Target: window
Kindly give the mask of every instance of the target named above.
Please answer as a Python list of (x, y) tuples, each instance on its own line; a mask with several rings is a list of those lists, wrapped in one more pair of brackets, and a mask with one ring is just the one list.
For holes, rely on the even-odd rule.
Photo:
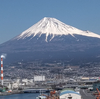
[(68, 99), (72, 99), (72, 97), (68, 97)]

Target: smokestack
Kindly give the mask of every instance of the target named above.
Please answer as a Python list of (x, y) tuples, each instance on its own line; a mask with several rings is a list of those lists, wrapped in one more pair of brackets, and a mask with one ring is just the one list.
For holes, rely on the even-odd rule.
[(3, 87), (3, 58), (1, 56), (1, 84)]

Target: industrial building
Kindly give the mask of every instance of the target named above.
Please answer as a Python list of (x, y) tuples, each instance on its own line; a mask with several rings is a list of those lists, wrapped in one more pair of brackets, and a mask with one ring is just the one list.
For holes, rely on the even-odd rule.
[(81, 99), (81, 96), (79, 92), (76, 92), (72, 89), (63, 89), (60, 94), (60, 99)]
[(94, 82), (93, 85), (93, 90), (96, 91), (97, 89), (100, 90), (100, 81), (96, 81), (98, 82)]

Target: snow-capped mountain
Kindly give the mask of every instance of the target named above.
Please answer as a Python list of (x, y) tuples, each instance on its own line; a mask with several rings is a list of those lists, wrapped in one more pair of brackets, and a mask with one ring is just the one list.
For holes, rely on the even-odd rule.
[(7, 53), (8, 55), (7, 54), (8, 59), (12, 61), (13, 60), (15, 61), (25, 59), (27, 60), (32, 59), (30, 60), (38, 59), (49, 60), (47, 59), (55, 60), (59, 59), (62, 60), (64, 59), (69, 61), (69, 60), (75, 61), (77, 60), (78, 62), (86, 60), (97, 60), (97, 57), (100, 56), (100, 50), (99, 52), (100, 46), (100, 35), (94, 33), (89, 31), (83, 31), (81, 30), (66, 24), (54, 18), (49, 18), (45, 17), (37, 23), (28, 29), (23, 32), (19, 35), (8, 41), (0, 45), (0, 54), (3, 53)]
[(46, 17), (44, 18), (34, 25), (20, 34), (18, 37), (15, 38), (20, 39), (24, 39), (24, 38), (32, 36), (32, 38), (31, 39), (37, 35), (39, 35), (40, 38), (42, 34), (45, 34), (46, 36), (45, 41), (48, 42), (48, 36), (51, 35), (50, 42), (55, 36), (59, 35), (61, 36), (64, 35), (72, 35), (74, 38), (75, 36), (74, 35), (81, 35), (91, 37), (95, 37), (100, 38), (100, 35), (93, 33), (89, 31), (83, 31), (74, 27), (70, 26), (71, 25), (66, 25), (66, 24), (54, 18), (50, 18)]

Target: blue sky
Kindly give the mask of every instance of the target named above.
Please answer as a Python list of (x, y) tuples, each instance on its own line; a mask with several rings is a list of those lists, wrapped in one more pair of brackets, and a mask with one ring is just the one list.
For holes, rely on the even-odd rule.
[(61, 21), (67, 24), (75, 27), (82, 30), (88, 30), (98, 34), (100, 34), (100, 0), (0, 0), (0, 44), (9, 40), (18, 35), (28, 28), (33, 25), (40, 20), (45, 17), (52, 17), (56, 18)]

